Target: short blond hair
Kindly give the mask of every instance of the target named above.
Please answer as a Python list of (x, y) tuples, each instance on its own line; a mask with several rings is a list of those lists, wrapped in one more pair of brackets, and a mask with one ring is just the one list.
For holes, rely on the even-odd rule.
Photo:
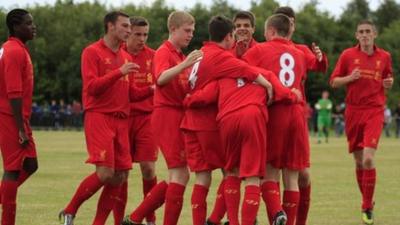
[(195, 21), (194, 17), (190, 14), (184, 11), (173, 11), (169, 16), (167, 22), (168, 30), (171, 31), (172, 29), (172, 27), (178, 28), (183, 25), (185, 24), (189, 24), (190, 25), (195, 23)]

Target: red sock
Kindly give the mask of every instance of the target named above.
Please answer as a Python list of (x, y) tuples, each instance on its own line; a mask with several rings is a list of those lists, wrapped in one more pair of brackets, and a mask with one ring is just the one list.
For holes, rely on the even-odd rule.
[(84, 179), (79, 186), (70, 202), (64, 210), (66, 214), (67, 213), (70, 214), (75, 215), (78, 209), (82, 203), (88, 199), (100, 189), (103, 185), (95, 172)]
[(114, 204), (113, 210), (114, 222), (115, 225), (120, 225), (123, 219), (127, 202), (128, 192), (128, 183), (127, 181), (122, 184), (120, 189), (120, 193)]
[(98, 201), (97, 209), (95, 219), (94, 217), (93, 225), (105, 225), (108, 216), (114, 207), (116, 202), (120, 195), (121, 187), (121, 185), (114, 186), (114, 185), (113, 185), (108, 184), (104, 185), (103, 190)]
[(363, 200), (362, 209), (365, 210), (369, 209), (373, 209), (373, 198), (376, 181), (376, 170), (375, 168), (373, 169), (368, 169), (364, 170), (363, 177), (363, 181), (362, 185), (363, 189)]
[(195, 184), (193, 188), (192, 197), (191, 196), (192, 213), (193, 225), (204, 225), (206, 221), (207, 208), (207, 204), (206, 200), (208, 192), (208, 188), (204, 186), (196, 184)]
[[(31, 174), (30, 174), (23, 170), (21, 170), (17, 181), (18, 182), (18, 186), (19, 186), (24, 183)], [(0, 184), (0, 205), (2, 201), (1, 196), (1, 181)]]
[(279, 186), (277, 182), (269, 181), (265, 181), (261, 186), (261, 191), (263, 200), (266, 206), (269, 223), (272, 224), (272, 222), (275, 216), (279, 211), (283, 211), (283, 209), (281, 203), (280, 191)]
[[(152, 189), (157, 183), (157, 177), (154, 177), (154, 178), (150, 180), (146, 180), (144, 179), (142, 180), (143, 184), (143, 191), (144, 199), (146, 196)], [(154, 223), (156, 219), (155, 212), (153, 211), (146, 215), (146, 221), (148, 222), (152, 222)]]
[(300, 195), (299, 205), (298, 208), (297, 212), (296, 225), (306, 225), (307, 218), (310, 205), (311, 187), (311, 185), (306, 186), (308, 187), (301, 188), (299, 189)]
[(227, 210), (227, 215), (230, 225), (239, 225), (239, 220), (238, 216), (239, 212), (240, 196), (240, 188), (241, 182), (240, 178), (232, 176), (228, 176), (225, 181), (224, 190), (224, 194), (225, 202)]
[(174, 183), (170, 183), (168, 186), (166, 195), (165, 200), (164, 222), (163, 224), (166, 225), (177, 225), (178, 223), (178, 219), (179, 219), (183, 204), (183, 197), (185, 189), (185, 186), (180, 184)]
[(259, 207), (260, 199), (260, 187), (255, 185), (247, 185), (245, 188), (245, 192), (243, 201), (242, 206), (241, 224), (244, 225), (254, 225), (258, 211)]
[(18, 181), (4, 180), (2, 182), (2, 191), (1, 195), (2, 199), (2, 212), (1, 225), (15, 225), (16, 209), (16, 199), (18, 187)]
[(284, 191), (283, 200), (283, 208), (287, 216), (287, 221), (286, 225), (294, 225), (296, 218), (297, 210), (299, 202), (299, 197), (300, 199), (299, 192), (297, 191)]
[(223, 217), (224, 217), (226, 210), (225, 200), (224, 195), (224, 189), (225, 179), (223, 179), (220, 184), (218, 188), (217, 193), (216, 199), (214, 204), (214, 208), (209, 218), (207, 219), (211, 222), (217, 224), (219, 224)]
[(365, 170), (361, 169), (356, 169), (356, 177), (360, 193), (362, 194), (363, 192), (362, 182), (363, 180), (363, 171)]
[(141, 223), (145, 217), (147, 215), (152, 212), (153, 212), (158, 208), (164, 204), (165, 200), (166, 193), (168, 185), (165, 181), (163, 181), (154, 186), (154, 187), (147, 195), (145, 198), (137, 208), (131, 213), (130, 218), (130, 219), (136, 223)]

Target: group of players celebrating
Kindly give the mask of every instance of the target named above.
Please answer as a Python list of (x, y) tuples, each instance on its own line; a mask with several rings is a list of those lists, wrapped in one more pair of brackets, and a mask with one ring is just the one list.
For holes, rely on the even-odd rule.
[[(131, 17), (120, 11), (109, 12), (104, 18), (105, 35), (83, 50), (81, 61), (83, 88), (82, 94), (85, 113), (84, 126), (88, 155), (87, 163), (95, 164), (95, 171), (82, 180), (72, 198), (59, 215), (64, 225), (73, 225), (80, 205), (102, 188), (93, 225), (104, 225), (111, 211), (116, 225), (156, 224), (155, 210), (164, 205), (163, 225), (177, 225), (183, 204), (183, 197), (189, 178), (189, 170), (196, 175), (191, 200), (193, 225), (215, 224), (252, 225), (257, 223), (257, 215), (261, 197), (265, 204), (270, 225), (305, 225), (310, 205), (311, 185), (309, 170), (310, 164), (309, 136), (305, 115), (305, 81), (308, 71), (326, 72), (328, 65), (327, 56), (313, 43), (311, 47), (292, 42), (296, 19), (294, 11), (289, 7), (280, 7), (265, 21), (264, 34), (267, 41), (259, 43), (254, 40), (255, 18), (251, 12), (241, 11), (234, 16), (233, 21), (223, 16), (213, 16), (208, 23), (209, 39), (200, 50), (195, 50), (186, 55), (181, 51), (189, 45), (195, 31), (195, 18), (185, 11), (173, 11), (167, 19), (169, 38), (155, 51), (146, 45), (150, 24), (144, 17)], [(383, 124), (383, 107), (385, 103), (385, 91), (391, 88), (393, 79), (390, 54), (373, 44), (377, 34), (374, 24), (366, 20), (358, 23), (355, 36), (359, 44), (343, 51), (331, 76), (330, 83), (333, 88), (346, 86), (346, 130), (350, 152), (354, 154), (357, 180), (362, 196), (362, 221), (368, 225), (373, 224), (373, 198), (376, 176), (374, 158)], [(25, 42), (34, 38), (36, 28), (31, 14), (24, 9), (15, 9), (7, 13), (8, 41), (4, 43), (0, 52), (0, 142), (4, 171), (0, 191), (2, 210), (1, 225), (15, 225), (17, 188), (37, 169), (36, 150), (29, 124), (33, 85), (33, 68)], [(128, 193), (128, 174), (133, 162), (139, 162), (142, 174), (144, 200), (129, 214), (124, 217)], [(211, 173), (220, 168), (223, 174), (211, 214), (207, 217), (207, 195), (212, 180)], [(161, 150), (168, 168), (168, 178), (158, 183), (155, 171), (158, 150)], [(245, 187), (240, 211), (242, 182)], [(280, 188), (281, 175), (283, 183), (283, 197)], [(226, 213), (228, 222), (222, 222)]]

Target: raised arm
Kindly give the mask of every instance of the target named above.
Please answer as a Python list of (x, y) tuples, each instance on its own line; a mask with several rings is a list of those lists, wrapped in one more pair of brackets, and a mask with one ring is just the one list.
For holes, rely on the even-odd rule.
[(119, 68), (111, 71), (105, 74), (99, 74), (98, 66), (99, 60), (98, 56), (95, 51), (96, 50), (90, 49), (85, 49), (82, 54), (81, 67), (82, 73), (83, 85), (86, 86), (89, 95), (97, 96), (102, 94), (108, 89), (116, 82), (122, 77), (128, 74), (133, 72), (137, 72), (138, 67), (139, 66), (131, 62), (127, 62)]
[[(194, 50), (187, 56), (185, 60), (178, 64), (170, 68), (168, 68), (162, 71), (158, 71), (155, 73), (159, 73), (159, 75), (157, 79), (157, 83), (160, 87), (161, 86), (168, 84), (171, 80), (184, 71), (184, 70), (200, 60), (201, 60), (203, 53), (199, 50)], [(160, 70), (162, 69), (157, 69)]]

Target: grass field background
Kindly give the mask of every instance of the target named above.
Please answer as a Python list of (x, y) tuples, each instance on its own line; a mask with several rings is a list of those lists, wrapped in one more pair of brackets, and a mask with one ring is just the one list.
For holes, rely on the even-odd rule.
[[(86, 154), (83, 132), (74, 132), (36, 131), (34, 135), (36, 140), (39, 158), (39, 171), (19, 189), (17, 216), (17, 225), (58, 225), (57, 214), (67, 203), (75, 191), (77, 186), (83, 178), (93, 171), (93, 165), (85, 164)], [(329, 144), (315, 144), (316, 140), (311, 138), (312, 158), (312, 203), (309, 216), (309, 225), (361, 225), (360, 206), (361, 199), (354, 177), (354, 165), (352, 156), (347, 154), (347, 150), (345, 138), (331, 138)], [(379, 150), (376, 155), (376, 161), (378, 177), (375, 198), (376, 225), (400, 225), (400, 140), (392, 138), (381, 138)], [(138, 165), (134, 165), (129, 178), (129, 199), (127, 211), (131, 211), (142, 199), (141, 178)], [(74, 225), (90, 225), (94, 216), (98, 195), (96, 194), (80, 208)], [(179, 224), (184, 225), (191, 225), (190, 197), (192, 186), (191, 182), (185, 193), (185, 201)], [(209, 193), (208, 202), (210, 211), (215, 197), (216, 187), (222, 177), (218, 171), (214, 175), (214, 182)], [(157, 170), (159, 180), (166, 178), (167, 172), (163, 158), (160, 154)], [(265, 206), (262, 202), (258, 215), (259, 225), (267, 225)], [(157, 212), (158, 224), (162, 224), (162, 208)], [(106, 225), (113, 224), (111, 217)], [(190, 176), (192, 183), (194, 177)]]

